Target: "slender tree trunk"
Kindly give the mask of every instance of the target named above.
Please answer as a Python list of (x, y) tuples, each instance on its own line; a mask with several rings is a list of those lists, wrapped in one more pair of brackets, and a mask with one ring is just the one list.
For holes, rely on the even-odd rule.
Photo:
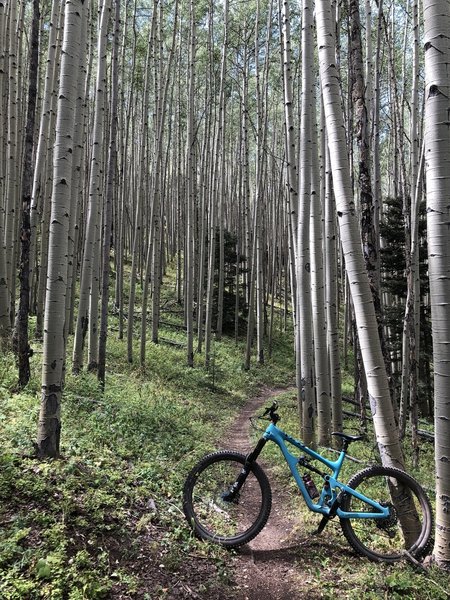
[(431, 302), (433, 345), (435, 407), (436, 513), (436, 535), (433, 557), (440, 567), (450, 570), (450, 513), (448, 509), (450, 496), (450, 454), (449, 450), (450, 428), (450, 368), (449, 351), (450, 329), (450, 249), (448, 227), (450, 220), (450, 134), (448, 124), (450, 105), (450, 73), (448, 67), (450, 60), (450, 0), (424, 0), (425, 97), (425, 161), (427, 196), (428, 260)]
[(102, 285), (100, 331), (99, 336), (98, 369), (97, 373), (98, 379), (104, 390), (105, 384), (106, 358), (106, 343), (107, 339), (109, 292), (110, 270), (110, 254), (113, 214), (114, 187), (117, 157), (117, 127), (118, 89), (119, 70), (118, 66), (120, 34), (120, 0), (115, 0), (115, 21), (114, 42), (112, 62), (111, 87), (111, 117), (107, 166), (107, 176), (103, 231), (102, 266)]
[(133, 342), (134, 314), (136, 297), (136, 278), (138, 262), (138, 255), (141, 233), (141, 219), (144, 191), (144, 175), (147, 171), (146, 166), (146, 162), (148, 158), (148, 122), (150, 73), (151, 67), (151, 59), (154, 45), (155, 31), (157, 20), (156, 0), (153, 8), (152, 21), (148, 39), (146, 62), (144, 90), (142, 104), (142, 117), (143, 127), (141, 143), (139, 150), (139, 167), (137, 175), (138, 181), (136, 195), (136, 200), (132, 249), (132, 260), (130, 278), (130, 287), (128, 309), (127, 340), (127, 353), (129, 362), (133, 362)]
[(369, 279), (364, 263), (350, 177), (350, 170), (346, 148), (345, 132), (338, 85), (339, 79), (336, 67), (335, 54), (334, 28), (331, 16), (331, 8), (327, 0), (318, 0), (316, 7), (317, 29), (321, 83), (330, 153), (330, 159), (334, 185), (341, 240), (354, 308), (359, 340), (367, 379), (369, 397), (378, 446), (383, 464), (403, 467), (403, 458), (391, 399), (387, 374), (384, 365), (384, 360), (378, 335), (378, 327)]
[[(341, 372), (339, 353), (339, 335), (338, 320), (339, 310), (337, 276), (336, 212), (332, 182), (332, 176), (329, 164), (329, 153), (326, 149), (325, 170), (325, 258), (326, 282), (326, 306), (328, 351), (330, 367), (330, 378), (332, 421), (333, 431), (342, 431), (343, 426), (342, 403)], [(344, 326), (344, 338), (347, 337)]]
[(57, 74), (57, 57), (58, 35), (64, 14), (60, 0), (53, 0), (49, 26), (48, 50), (43, 98), (33, 177), (30, 214), (30, 255), (29, 262), (32, 311), (35, 312), (36, 299), (33, 290), (37, 272), (36, 265), (36, 258), (38, 238), (38, 227), (40, 212), (39, 207), (45, 182), (45, 163), (50, 136), (49, 127), (51, 122), (52, 98), (55, 88), (55, 78)]
[(104, 0), (101, 13), (98, 35), (97, 60), (96, 98), (94, 120), (94, 127), (92, 137), (92, 152), (90, 164), (89, 198), (84, 241), (84, 248), (81, 275), (79, 306), (74, 340), (73, 359), (73, 370), (75, 374), (81, 370), (83, 363), (83, 353), (85, 337), (89, 329), (90, 296), (97, 293), (92, 287), (97, 284), (94, 268), (95, 259), (99, 252), (97, 231), (100, 226), (98, 219), (99, 207), (102, 200), (102, 162), (105, 102), (106, 60), (106, 46), (108, 34), (108, 26), (111, 9), (111, 0)]
[[(18, 195), (18, 184), (20, 173), (20, 153), (18, 141), (19, 133), (18, 87), (19, 83), (18, 62), (19, 47), (18, 38), (18, 2), (11, 2), (9, 9), (9, 42), (8, 75), (9, 83), (8, 94), (7, 173), (4, 232), (4, 240), (6, 260), (6, 271), (4, 275), (8, 293), (8, 314), (9, 318), (8, 333), (10, 329), (14, 315), (15, 287), (15, 268)], [(0, 273), (0, 279), (4, 278)]]
[(311, 266), (310, 243), (312, 167), (312, 128), (311, 123), (314, 119), (311, 114), (314, 107), (312, 86), (313, 58), (313, 23), (312, 6), (308, 0), (304, 0), (303, 4), (302, 37), (302, 77), (301, 100), (301, 115), (299, 153), (299, 211), (297, 247), (297, 262), (296, 277), (297, 285), (298, 321), (297, 325), (300, 342), (300, 367), (301, 391), (302, 419), (302, 437), (306, 444), (312, 444), (314, 440), (314, 423), (316, 415), (316, 406), (313, 382), (314, 377), (311, 284)]
[[(7, 120), (5, 116), (0, 124), (0, 350), (7, 347), (9, 343), (10, 326), (8, 282), (6, 257), (7, 249), (4, 225), (5, 217), (5, 211), (3, 202), (7, 184), (6, 175), (6, 152), (2, 151), (6, 140)], [(8, 15), (5, 9), (5, 3), (1, 3), (0, 10), (0, 108), (4, 114), (7, 113), (6, 109), (6, 96), (8, 89), (8, 82), (7, 78), (8, 70), (7, 65), (6, 50), (9, 43), (7, 27)]]
[(87, 9), (87, 3), (82, 0), (65, 0), (65, 21), (58, 102), (58, 111), (54, 157), (54, 170), (51, 212), (48, 277), (45, 313), (44, 344), (42, 371), (42, 391), (37, 440), (38, 454), (44, 457), (54, 457), (59, 455), (61, 426), (60, 409), (64, 378), (66, 341), (65, 314), (65, 305), (69, 217), (71, 211), (70, 200), (70, 193), (72, 173), (73, 140), (75, 120), (75, 109), (80, 59), (80, 36), (83, 10)]
[(290, 8), (288, 0), (279, 0), (279, 21), (282, 61), (283, 75), (283, 86), (285, 133), (285, 163), (289, 205), (290, 226), (288, 234), (289, 238), (291, 293), (292, 297), (295, 343), (297, 399), (299, 407), (300, 422), (302, 418), (302, 406), (301, 353), (301, 346), (299, 328), (299, 322), (296, 275), (297, 263), (297, 240), (299, 197), (299, 182), (297, 168), (296, 140), (293, 113), (292, 74), (290, 28)]
[(224, 33), (222, 49), (219, 97), (218, 149), (220, 153), (220, 170), (218, 175), (219, 179), (220, 187), (218, 185), (216, 194), (218, 205), (218, 228), (219, 237), (218, 241), (219, 253), (217, 300), (217, 316), (216, 335), (217, 339), (221, 339), (223, 324), (224, 275), (224, 207), (226, 191), (226, 147), (225, 149), (227, 116), (225, 110), (226, 101), (225, 90), (226, 79), (228, 43), (228, 37), (229, 33), (228, 28), (229, 4), (228, 0), (224, 0), (224, 21), (223, 25)]
[[(188, 114), (186, 160), (187, 180), (187, 214), (186, 237), (187, 262), (186, 281), (186, 314), (187, 336), (187, 363), (189, 367), (194, 367), (194, 323), (193, 318), (194, 296), (194, 268), (195, 264), (194, 247), (194, 210), (196, 173), (195, 168), (195, 122), (195, 83), (196, 41), (196, 25), (195, 2), (190, 0), (190, 30), (188, 92)], [(203, 298), (198, 298), (199, 305)]]
[(68, 334), (74, 334), (74, 320), (76, 281), (78, 270), (78, 250), (80, 235), (80, 221), (82, 217), (82, 207), (84, 203), (84, 173), (83, 168), (88, 159), (84, 155), (84, 142), (87, 132), (87, 94), (89, 83), (87, 76), (86, 59), (86, 48), (88, 11), (83, 11), (83, 17), (80, 48), (81, 46), (80, 71), (75, 118), (74, 150), (73, 161), (73, 174), (71, 190), (71, 205), (75, 207), (70, 216), (69, 229), (68, 264), (66, 307), (66, 326)]
[[(320, 185), (320, 175), (317, 143), (316, 102), (315, 94), (313, 94), (313, 105), (311, 109), (312, 132), (311, 211), (311, 264), (312, 320), (314, 339), (315, 388), (316, 392), (317, 414), (318, 444), (325, 446), (330, 446), (331, 420), (330, 391), (330, 374), (327, 347), (327, 336), (325, 286), (323, 243), (323, 216), (325, 201), (325, 180), (323, 186)], [(325, 143), (321, 147), (322, 165), (322, 175), (325, 170)], [(311, 47), (313, 44), (313, 36), (311, 36)]]
[(30, 236), (31, 232), (30, 217), (31, 196), (33, 176), (32, 158), (33, 150), (33, 140), (37, 94), (37, 85), (39, 50), (39, 23), (40, 19), (39, 0), (33, 0), (33, 13), (30, 46), (28, 103), (26, 123), (24, 157), (24, 167), (22, 183), (22, 207), (20, 241), (21, 246), (19, 276), (20, 287), (19, 304), (16, 316), (13, 344), (18, 360), (18, 384), (21, 389), (28, 383), (30, 376), (30, 367), (29, 358), (31, 354), (28, 332), (28, 321), (30, 309), (30, 281), (29, 277), (30, 265)]

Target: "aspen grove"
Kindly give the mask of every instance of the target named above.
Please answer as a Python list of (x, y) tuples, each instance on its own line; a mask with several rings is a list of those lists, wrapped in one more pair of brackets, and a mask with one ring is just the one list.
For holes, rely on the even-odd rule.
[[(18, 389), (27, 386), (34, 337), (43, 342), (41, 400), (35, 450), (40, 458), (58, 457), (65, 424), (61, 413), (66, 373), (96, 372), (102, 390), (107, 385), (109, 337), (125, 339), (128, 362), (141, 366), (149, 379), (148, 346), (162, 343), (160, 329), (170, 310), (183, 315), (187, 367), (213, 369), (215, 345), (225, 336), (244, 340), (243, 370), (250, 370), (271, 360), (275, 331), (294, 332), (291, 352), (295, 355), (299, 429), (306, 444), (332, 445), (331, 431), (343, 429), (342, 366), (352, 361), (355, 387), (353, 402), (363, 425), (370, 418), (382, 464), (404, 468), (404, 445), (412, 448), (415, 463), (420, 461), (420, 419), (434, 420), (436, 483), (436, 528), (433, 558), (440, 567), (450, 570), (450, 288), (450, 0), (164, 0), (0, 0), (0, 347), (17, 355)], [(163, 292), (172, 285), (175, 302), (169, 306)], [(117, 316), (118, 329), (109, 327), (110, 314)]]

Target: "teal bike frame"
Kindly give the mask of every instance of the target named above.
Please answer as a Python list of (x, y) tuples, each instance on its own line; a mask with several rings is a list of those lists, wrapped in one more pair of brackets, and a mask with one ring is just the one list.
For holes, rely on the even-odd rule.
[[(306, 503), (311, 511), (324, 515), (326, 520), (336, 515), (340, 518), (363, 519), (375, 519), (389, 517), (389, 508), (382, 505), (337, 480), (346, 455), (345, 449), (341, 451), (336, 461), (330, 461), (280, 429), (272, 421), (266, 429), (254, 452), (249, 455), (250, 460), (255, 460), (267, 441), (274, 441), (281, 450), (300, 491)], [(324, 478), (325, 482), (317, 502), (312, 500), (297, 467), (301, 463), (298, 457), (293, 455), (286, 446), (286, 442), (310, 456), (313, 460), (318, 460), (331, 470), (332, 474), (325, 474), (303, 463), (306, 468), (318, 473)], [(339, 499), (342, 493), (350, 494), (373, 508), (374, 512), (348, 512), (341, 509)]]

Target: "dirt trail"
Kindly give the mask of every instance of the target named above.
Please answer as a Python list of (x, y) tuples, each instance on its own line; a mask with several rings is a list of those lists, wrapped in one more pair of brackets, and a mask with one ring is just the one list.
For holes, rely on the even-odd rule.
[[(234, 570), (238, 590), (233, 590), (233, 598), (245, 600), (274, 600), (293, 599), (304, 597), (299, 588), (298, 570), (295, 566), (299, 551), (299, 543), (295, 541), (292, 532), (300, 522), (293, 515), (288, 515), (283, 497), (286, 493), (277, 482), (267, 464), (261, 458), (257, 461), (262, 463), (271, 483), (273, 500), (271, 513), (267, 524), (257, 537), (239, 551)], [(250, 417), (256, 413), (274, 397), (287, 390), (281, 389), (263, 389), (259, 395), (251, 398), (241, 411), (225, 436), (227, 448), (247, 452), (254, 446), (250, 439)]]

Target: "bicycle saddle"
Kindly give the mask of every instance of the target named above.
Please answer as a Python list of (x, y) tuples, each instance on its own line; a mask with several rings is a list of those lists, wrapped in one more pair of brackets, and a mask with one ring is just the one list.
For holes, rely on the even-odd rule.
[(362, 435), (352, 435), (346, 434), (342, 432), (332, 432), (332, 435), (340, 437), (348, 443), (355, 441), (363, 440), (364, 436)]

